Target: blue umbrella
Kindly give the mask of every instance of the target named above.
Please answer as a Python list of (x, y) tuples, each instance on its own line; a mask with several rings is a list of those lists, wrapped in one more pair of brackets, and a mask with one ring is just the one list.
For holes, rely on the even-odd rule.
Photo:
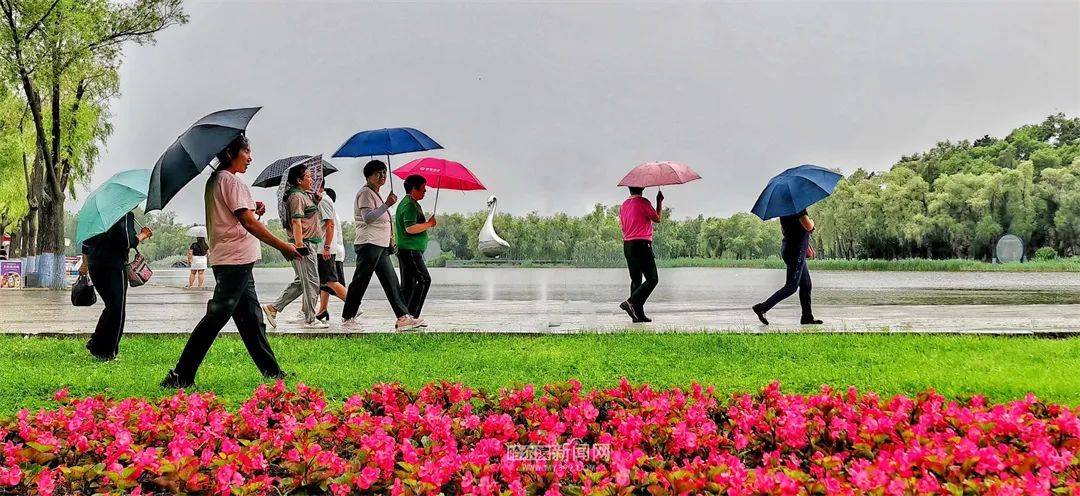
[(843, 176), (826, 168), (814, 165), (800, 165), (786, 170), (771, 179), (759, 197), (751, 212), (764, 220), (796, 214), (830, 195)]
[[(358, 157), (387, 156), (388, 168), (390, 155), (437, 149), (442, 149), (443, 147), (424, 133), (414, 128), (401, 127), (399, 128), (386, 128), (359, 132), (350, 137), (332, 156), (337, 157)], [(391, 192), (393, 188), (391, 179)]]

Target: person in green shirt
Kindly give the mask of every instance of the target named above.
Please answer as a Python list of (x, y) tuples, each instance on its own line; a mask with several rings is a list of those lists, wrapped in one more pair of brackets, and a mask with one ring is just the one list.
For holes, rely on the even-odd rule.
[(431, 281), (423, 256), (428, 244), (428, 231), (436, 226), (435, 218), (426, 219), (419, 202), (426, 195), (426, 181), (421, 175), (411, 175), (404, 180), (404, 186), (407, 194), (398, 205), (394, 222), (402, 284), (401, 287), (402, 297), (409, 311), (409, 315), (416, 317), (420, 315)]

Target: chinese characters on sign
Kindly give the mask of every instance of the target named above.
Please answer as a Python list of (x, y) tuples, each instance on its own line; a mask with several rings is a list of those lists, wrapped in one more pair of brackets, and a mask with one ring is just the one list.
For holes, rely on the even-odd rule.
[(506, 446), (509, 459), (515, 461), (586, 461), (609, 460), (611, 452), (610, 444), (597, 444), (589, 445), (564, 443), (566, 444), (542, 445), (530, 445), (510, 444)]

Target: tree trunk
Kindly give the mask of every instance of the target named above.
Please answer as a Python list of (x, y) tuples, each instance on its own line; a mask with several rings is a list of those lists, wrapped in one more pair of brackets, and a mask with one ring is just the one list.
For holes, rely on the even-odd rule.
[(64, 197), (54, 198), (53, 201), (41, 208), (40, 213), (39, 239), (38, 244), (40, 253), (64, 253), (65, 248), (63, 240), (64, 238)]

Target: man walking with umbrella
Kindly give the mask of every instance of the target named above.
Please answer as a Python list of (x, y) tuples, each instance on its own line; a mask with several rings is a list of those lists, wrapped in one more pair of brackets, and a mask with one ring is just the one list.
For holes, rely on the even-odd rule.
[(783, 236), (781, 248), (781, 256), (786, 266), (785, 285), (764, 302), (753, 306), (752, 309), (762, 323), (768, 325), (765, 314), (779, 302), (789, 297), (798, 290), (800, 303), (802, 311), (801, 324), (822, 324), (813, 315), (811, 304), (812, 283), (806, 263), (807, 257), (813, 257), (813, 250), (810, 244), (810, 236), (816, 227), (814, 223), (805, 210), (792, 215), (780, 216), (780, 223)]
[(816, 226), (807, 213), (808, 207), (830, 195), (842, 176), (835, 172), (818, 166), (806, 164), (786, 170), (771, 179), (759, 197), (751, 211), (763, 220), (779, 217), (783, 236), (781, 255), (786, 265), (785, 285), (766, 300), (751, 308), (763, 325), (769, 324), (765, 314), (781, 301), (798, 291), (802, 308), (801, 325), (820, 324), (823, 322), (814, 317), (811, 306), (812, 284), (806, 262), (807, 258), (815, 255), (810, 243), (810, 236)]
[(301, 256), (295, 246), (274, 236), (255, 216), (264, 214), (265, 206), (252, 200), (250, 188), (237, 176), (245, 172), (252, 159), (248, 140), (241, 134), (216, 155), (220, 165), (207, 181), (205, 199), (206, 217), (210, 248), (208, 256), (216, 281), (213, 297), (208, 301), (206, 314), (194, 329), (174, 369), (169, 371), (160, 386), (168, 388), (193, 387), (197, 371), (210, 347), (225, 324), (232, 318), (250, 355), (263, 375), (268, 378), (282, 378), (284, 375), (268, 342), (262, 312), (256, 292), (252, 271), (254, 263), (261, 258), (259, 240), (278, 249), (287, 260), (295, 260)]
[(642, 196), (644, 188), (638, 187), (629, 187), (630, 197), (624, 201), (620, 209), (620, 224), (623, 232), (624, 244), (624, 253), (631, 280), (630, 297), (619, 305), (635, 323), (652, 321), (644, 314), (644, 304), (659, 282), (652, 245), (653, 231), (653, 223), (660, 223), (664, 197), (662, 192), (657, 192), (655, 210), (649, 200)]
[(664, 196), (659, 190), (656, 197), (657, 203), (655, 209), (642, 195), (645, 187), (682, 184), (699, 179), (700, 175), (684, 164), (668, 161), (644, 163), (631, 170), (617, 185), (629, 188), (630, 196), (622, 205), (620, 211), (620, 223), (623, 231), (624, 251), (631, 280), (630, 297), (619, 305), (635, 323), (652, 321), (644, 312), (644, 304), (658, 283), (658, 277), (652, 244), (653, 234), (653, 223), (660, 223)]

